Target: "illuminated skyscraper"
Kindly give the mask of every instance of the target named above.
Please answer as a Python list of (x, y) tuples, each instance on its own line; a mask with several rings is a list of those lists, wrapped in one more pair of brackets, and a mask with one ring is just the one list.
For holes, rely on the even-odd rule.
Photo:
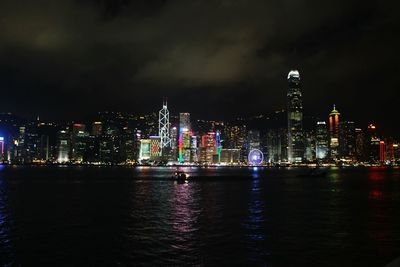
[(178, 145), (178, 129), (177, 127), (173, 127), (170, 129), (171, 147), (171, 158), (172, 160), (176, 160), (177, 159)]
[(217, 161), (220, 162), (221, 158), (222, 145), (221, 142), (221, 133), (218, 129), (216, 132), (216, 149)]
[(180, 129), (187, 129), (189, 131), (191, 130), (190, 113), (180, 113), (179, 116), (179, 125)]
[(151, 140), (149, 139), (141, 139), (140, 142), (140, 143), (139, 162), (142, 163), (145, 161), (146, 161), (150, 160), (151, 154)]
[(190, 162), (191, 156), (191, 139), (192, 133), (186, 128), (181, 128), (180, 131), (178, 144), (179, 154), (179, 162), (183, 163), (186, 162)]
[(60, 163), (65, 163), (69, 161), (70, 143), (70, 138), (69, 134), (67, 130), (61, 130), (58, 132), (57, 139), (57, 151), (58, 149), (57, 162)]
[(212, 132), (203, 135), (201, 139), (200, 158), (201, 163), (205, 163), (209, 164), (213, 162), (213, 156), (217, 154), (217, 150), (216, 133)]
[(157, 136), (150, 136), (150, 160), (155, 161), (159, 160), (161, 155), (161, 137)]
[(355, 160), (357, 158), (356, 155), (356, 135), (355, 126), (354, 122), (350, 121), (343, 121), (340, 123), (339, 142), (339, 146), (340, 156), (343, 160), (343, 158), (351, 160)]
[(380, 143), (380, 156), (379, 158), (381, 163), (384, 163), (386, 159), (385, 150), (385, 142), (381, 140)]
[(192, 134), (191, 129), (190, 117), (190, 113), (180, 113), (179, 116), (179, 138), (178, 142), (179, 160), (181, 163), (190, 161), (191, 148), (190, 143)]
[(282, 161), (287, 161), (287, 140), (288, 140), (286, 128), (279, 128), (277, 129), (272, 129), (268, 130), (265, 137), (266, 148), (266, 161), (269, 163), (278, 163)]
[(316, 157), (316, 135), (314, 131), (305, 131), (303, 135), (304, 135), (304, 160), (308, 162), (312, 162), (315, 161)]
[(340, 114), (336, 109), (335, 105), (334, 105), (332, 110), (329, 115), (329, 125), (330, 143), (329, 141), (330, 149), (330, 155), (331, 159), (335, 159), (338, 157), (339, 139), (339, 118)]
[(198, 156), (198, 136), (194, 135), (192, 135), (190, 145), (191, 151), (190, 155), (191, 157), (190, 161), (193, 162), (197, 162), (199, 161)]
[(369, 161), (373, 163), (375, 163), (380, 162), (381, 158), (381, 140), (378, 136), (377, 129), (375, 125), (371, 123), (368, 127), (368, 134), (367, 143), (369, 155)]
[(85, 131), (87, 127), (83, 124), (76, 123), (72, 125), (71, 138), (71, 158), (70, 160), (77, 163), (83, 161), (84, 154), (86, 149), (86, 143), (88, 135), (89, 134)]
[(291, 70), (288, 75), (287, 80), (288, 78), (289, 88), (287, 93), (288, 133), (288, 160), (293, 163), (298, 162), (302, 162), (304, 155), (304, 147), (303, 124), (303, 113), (302, 98), (302, 94), (300, 86), (300, 76), (298, 70)]
[(162, 155), (164, 149), (166, 148), (170, 148), (171, 147), (170, 128), (169, 116), (169, 112), (167, 108), (167, 103), (166, 98), (163, 102), (163, 107), (159, 112), (159, 131), (161, 152)]
[(328, 132), (327, 128), (326, 123), (325, 121), (319, 121), (318, 123), (317, 121), (316, 136), (316, 156), (317, 160), (325, 160), (328, 156), (329, 147), (328, 144)]

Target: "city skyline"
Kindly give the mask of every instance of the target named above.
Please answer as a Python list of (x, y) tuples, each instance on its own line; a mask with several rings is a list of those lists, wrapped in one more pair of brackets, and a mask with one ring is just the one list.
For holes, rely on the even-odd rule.
[(312, 0), (0, 0), (0, 266), (283, 266), (397, 266), (400, 262), (400, 129), (397, 110), (399, 100), (400, 22), (396, 2), (371, 0), (362, 1), (350, 0), (323, 1)]
[(301, 76), (298, 70), (290, 70), (287, 79), (287, 112), (283, 110), (277, 111), (267, 116), (259, 116), (245, 119), (239, 118), (230, 121), (193, 119), (191, 113), (185, 112), (170, 116), (167, 98), (163, 98), (161, 108), (158, 113), (154, 112), (146, 115), (139, 115), (117, 112), (100, 112), (94, 120), (83, 122), (74, 121), (61, 123), (45, 122), (38, 117), (35, 121), (21, 120), (10, 113), (0, 113), (1, 160), (7, 164), (108, 164), (141, 165), (193, 164), (197, 166), (206, 164), (239, 165), (286, 165), (302, 166), (311, 164), (346, 165), (352, 166), (360, 164), (375, 165), (397, 165), (400, 158), (399, 140), (393, 136), (384, 134), (375, 124), (361, 126), (353, 121), (344, 119), (334, 104), (326, 120), (313, 117), (308, 118), (303, 115), (303, 104)]

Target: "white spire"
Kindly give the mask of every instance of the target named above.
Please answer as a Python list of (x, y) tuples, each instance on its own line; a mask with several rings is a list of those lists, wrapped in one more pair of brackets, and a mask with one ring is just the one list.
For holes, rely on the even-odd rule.
[(161, 141), (160, 145), (161, 147), (161, 154), (163, 148), (169, 147), (171, 146), (170, 131), (169, 112), (167, 108), (167, 98), (163, 98), (163, 107), (159, 112), (159, 134)]

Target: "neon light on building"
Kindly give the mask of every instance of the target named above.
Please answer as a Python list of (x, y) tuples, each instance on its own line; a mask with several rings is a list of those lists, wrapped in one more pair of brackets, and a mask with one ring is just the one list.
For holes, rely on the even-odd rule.
[(334, 159), (338, 157), (339, 139), (339, 116), (340, 114), (337, 109), (336, 111), (336, 107), (337, 106), (333, 105), (333, 110), (330, 112), (329, 117), (329, 123), (330, 143), (330, 155), (332, 159)]
[(179, 161), (179, 162), (183, 162), (183, 129), (180, 129), (179, 134), (178, 145)]
[(218, 162), (220, 162), (221, 153), (222, 149), (221, 140), (221, 135), (220, 131), (217, 131), (216, 134), (216, 147), (215, 145), (216, 150), (216, 154), (218, 157)]
[(181, 128), (179, 132), (178, 148), (179, 156), (179, 162), (184, 162), (190, 160), (190, 143), (192, 134), (190, 130), (187, 128)]
[(216, 133), (212, 132), (208, 132), (210, 133), (205, 134), (202, 136), (201, 149), (201, 155), (200, 157), (202, 162), (207, 163), (212, 163), (213, 161), (213, 155), (217, 155), (216, 137)]
[(161, 137), (157, 136), (150, 136), (150, 160), (158, 160), (158, 159), (162, 154), (161, 149)]
[(329, 120), (331, 137), (333, 137), (338, 138), (339, 130), (339, 117), (340, 113), (336, 110), (336, 106), (334, 104), (333, 109), (329, 115)]

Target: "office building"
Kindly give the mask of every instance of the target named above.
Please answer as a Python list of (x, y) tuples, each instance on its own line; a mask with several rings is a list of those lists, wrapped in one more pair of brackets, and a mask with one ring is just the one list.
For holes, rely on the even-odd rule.
[(329, 115), (329, 140), (330, 158), (333, 160), (337, 160), (339, 156), (339, 119), (340, 113), (336, 110), (336, 106), (334, 105), (332, 110)]
[(319, 121), (318, 123), (317, 121), (315, 146), (316, 150), (316, 159), (319, 161), (323, 161), (327, 159), (329, 155), (329, 144), (328, 129), (325, 121)]
[(303, 111), (302, 96), (300, 80), (300, 75), (297, 70), (293, 70), (289, 72), (287, 79), (289, 86), (287, 93), (287, 97), (288, 133), (288, 158), (289, 162), (294, 163), (299, 163), (303, 161), (304, 153), (304, 146), (303, 123)]

